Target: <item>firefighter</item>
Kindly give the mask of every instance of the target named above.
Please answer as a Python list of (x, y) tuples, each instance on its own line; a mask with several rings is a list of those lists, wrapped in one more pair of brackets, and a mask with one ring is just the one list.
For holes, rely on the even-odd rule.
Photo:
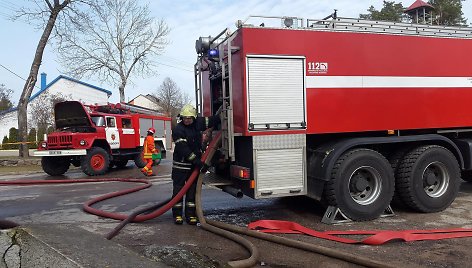
[(153, 158), (152, 156), (153, 154), (157, 154), (158, 152), (155, 147), (154, 141), (154, 137), (155, 129), (151, 127), (151, 128), (148, 129), (146, 139), (145, 137), (144, 144), (144, 159), (147, 163), (145, 167), (141, 169), (141, 172), (146, 176), (151, 176), (153, 175), (152, 166), (153, 162)]
[[(172, 178), (173, 182), (173, 198), (182, 189), (185, 183), (189, 178), (194, 168), (197, 167), (203, 172), (207, 169), (201, 161), (202, 149), (202, 131), (219, 124), (220, 119), (218, 114), (210, 117), (197, 117), (196, 109), (191, 105), (185, 105), (181, 111), (179, 117), (181, 121), (177, 124), (172, 133), (172, 138), (175, 143), (175, 147), (173, 157)], [(194, 182), (185, 195), (185, 217), (188, 224), (193, 225), (197, 224), (196, 210), (195, 205), (196, 182)], [(175, 224), (183, 224), (183, 199), (174, 205), (172, 210)]]

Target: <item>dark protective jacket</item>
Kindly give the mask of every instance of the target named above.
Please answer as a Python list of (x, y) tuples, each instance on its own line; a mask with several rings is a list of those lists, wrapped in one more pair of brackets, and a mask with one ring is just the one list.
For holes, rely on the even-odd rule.
[(191, 169), (191, 165), (196, 158), (200, 159), (202, 154), (202, 132), (208, 128), (217, 126), (220, 122), (219, 116), (212, 116), (210, 117), (197, 117), (192, 124), (188, 126), (184, 125), (183, 121), (177, 124), (172, 133), (172, 136), (175, 146), (173, 157), (173, 167), (181, 169)]

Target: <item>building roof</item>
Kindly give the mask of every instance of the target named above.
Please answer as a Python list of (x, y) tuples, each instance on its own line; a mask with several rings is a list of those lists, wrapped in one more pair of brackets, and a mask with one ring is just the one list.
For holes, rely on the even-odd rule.
[[(30, 102), (36, 98), (42, 93), (45, 91), (60, 79), (64, 79), (80, 84), (84, 85), (103, 92), (107, 93), (108, 96), (112, 95), (112, 92), (108, 90), (89, 84), (63, 75), (59, 75), (59, 76), (48, 84), (43, 88), (30, 97), (28, 102)], [(15, 111), (19, 108), (15, 107), (8, 110), (2, 111), (0, 112), (0, 116), (4, 115), (11, 112)]]
[(31, 101), (37, 97), (43, 92), (45, 91), (51, 86), (59, 80), (61, 79), (65, 79), (76, 83), (84, 85), (103, 92), (107, 93), (108, 96), (112, 95), (112, 92), (102, 88), (83, 82), (76, 79), (71, 78), (63, 75), (61, 75), (59, 76), (48, 84), (47, 84), (45, 88), (43, 88), (30, 97), (29, 101)]
[(160, 102), (160, 100), (156, 97), (150, 94), (144, 95), (140, 94), (134, 98), (127, 103), (131, 103), (136, 99), (141, 96), (142, 97), (143, 97), (154, 103), (159, 104)]
[(417, 0), (404, 11), (407, 12), (408, 12), (422, 7), (434, 9), (435, 8), (431, 5), (421, 0)]

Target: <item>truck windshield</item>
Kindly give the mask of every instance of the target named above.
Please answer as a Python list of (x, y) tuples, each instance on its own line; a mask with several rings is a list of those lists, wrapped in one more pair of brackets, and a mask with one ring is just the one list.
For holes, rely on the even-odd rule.
[(105, 126), (105, 121), (103, 117), (101, 116), (91, 116), (91, 119), (94, 124), (98, 127)]

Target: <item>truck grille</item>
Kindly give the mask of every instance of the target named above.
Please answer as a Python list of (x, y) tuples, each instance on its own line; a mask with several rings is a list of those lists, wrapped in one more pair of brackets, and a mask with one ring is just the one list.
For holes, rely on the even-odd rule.
[(64, 147), (72, 145), (72, 135), (65, 135), (61, 136), (48, 136), (48, 147)]

